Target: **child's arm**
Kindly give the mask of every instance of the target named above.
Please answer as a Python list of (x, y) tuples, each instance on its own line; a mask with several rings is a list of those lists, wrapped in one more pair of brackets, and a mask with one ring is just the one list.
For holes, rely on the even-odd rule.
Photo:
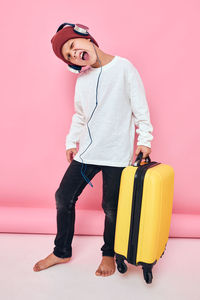
[(69, 132), (66, 137), (66, 139), (65, 146), (66, 150), (73, 148), (76, 148), (76, 142), (78, 142), (81, 135), (81, 133), (85, 124), (85, 119), (83, 111), (81, 104), (79, 95), (78, 91), (77, 82), (76, 83), (75, 89), (74, 104), (74, 108), (75, 112), (72, 117), (72, 120)]
[(131, 103), (131, 106), (135, 122), (135, 124), (138, 128), (137, 127), (136, 132), (138, 135), (138, 139), (137, 143), (136, 156), (140, 151), (140, 149), (143, 153), (143, 158), (144, 158), (149, 154), (151, 153), (151, 142), (153, 139), (153, 135), (151, 134), (153, 131), (153, 127), (150, 120), (150, 116), (148, 104), (146, 98), (144, 86), (141, 78), (139, 73), (136, 68), (132, 68), (131, 72), (129, 74), (129, 87)]

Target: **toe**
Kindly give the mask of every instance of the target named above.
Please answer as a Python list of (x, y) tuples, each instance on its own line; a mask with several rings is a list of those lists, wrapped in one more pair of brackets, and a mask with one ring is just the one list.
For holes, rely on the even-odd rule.
[(34, 271), (38, 271), (39, 270), (38, 265), (35, 265), (33, 269)]
[(101, 273), (100, 269), (97, 269), (95, 273), (98, 277), (99, 275), (100, 277)]
[(34, 268), (37, 268), (38, 263), (37, 262), (34, 266)]
[(105, 276), (108, 276), (109, 275), (109, 271), (105, 271)]

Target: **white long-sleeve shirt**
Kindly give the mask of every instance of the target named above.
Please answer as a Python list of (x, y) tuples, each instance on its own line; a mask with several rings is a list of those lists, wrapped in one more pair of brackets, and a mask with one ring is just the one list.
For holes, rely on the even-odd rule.
[[(137, 126), (136, 131), (138, 135), (137, 145), (143, 145), (151, 148), (152, 135), (153, 129), (150, 119), (150, 114), (143, 84), (138, 71), (128, 59), (116, 55), (108, 64), (101, 67), (96, 68), (90, 67), (83, 72), (79, 74), (76, 81), (74, 101), (75, 113), (72, 117), (72, 122), (69, 132), (66, 137), (65, 149), (76, 148), (79, 141), (79, 150), (74, 157), (74, 160), (85, 163), (90, 164), (125, 167), (132, 164), (135, 133), (135, 126)], [(96, 109), (96, 89), (98, 78), (100, 72), (97, 96), (98, 103)], [(90, 131), (89, 135), (88, 126)]]

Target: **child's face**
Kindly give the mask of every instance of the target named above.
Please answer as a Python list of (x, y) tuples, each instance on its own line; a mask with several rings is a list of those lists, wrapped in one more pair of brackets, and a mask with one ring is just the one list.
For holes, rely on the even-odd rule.
[[(74, 38), (69, 40), (63, 45), (62, 49), (62, 53), (65, 59), (70, 62), (76, 65), (83, 66), (92, 65), (96, 62), (97, 58), (96, 53), (94, 49), (95, 46), (97, 50), (98, 48), (95, 44), (90, 41), (90, 39), (80, 38)], [(85, 56), (85, 53), (82, 59), (82, 52), (84, 51), (88, 53)]]

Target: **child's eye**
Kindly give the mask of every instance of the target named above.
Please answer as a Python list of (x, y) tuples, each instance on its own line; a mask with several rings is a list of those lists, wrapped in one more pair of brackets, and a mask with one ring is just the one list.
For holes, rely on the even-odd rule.
[[(74, 42), (72, 42), (70, 46), (70, 49), (72, 49)], [(70, 56), (70, 55), (69, 53), (68, 56), (68, 60)]]

